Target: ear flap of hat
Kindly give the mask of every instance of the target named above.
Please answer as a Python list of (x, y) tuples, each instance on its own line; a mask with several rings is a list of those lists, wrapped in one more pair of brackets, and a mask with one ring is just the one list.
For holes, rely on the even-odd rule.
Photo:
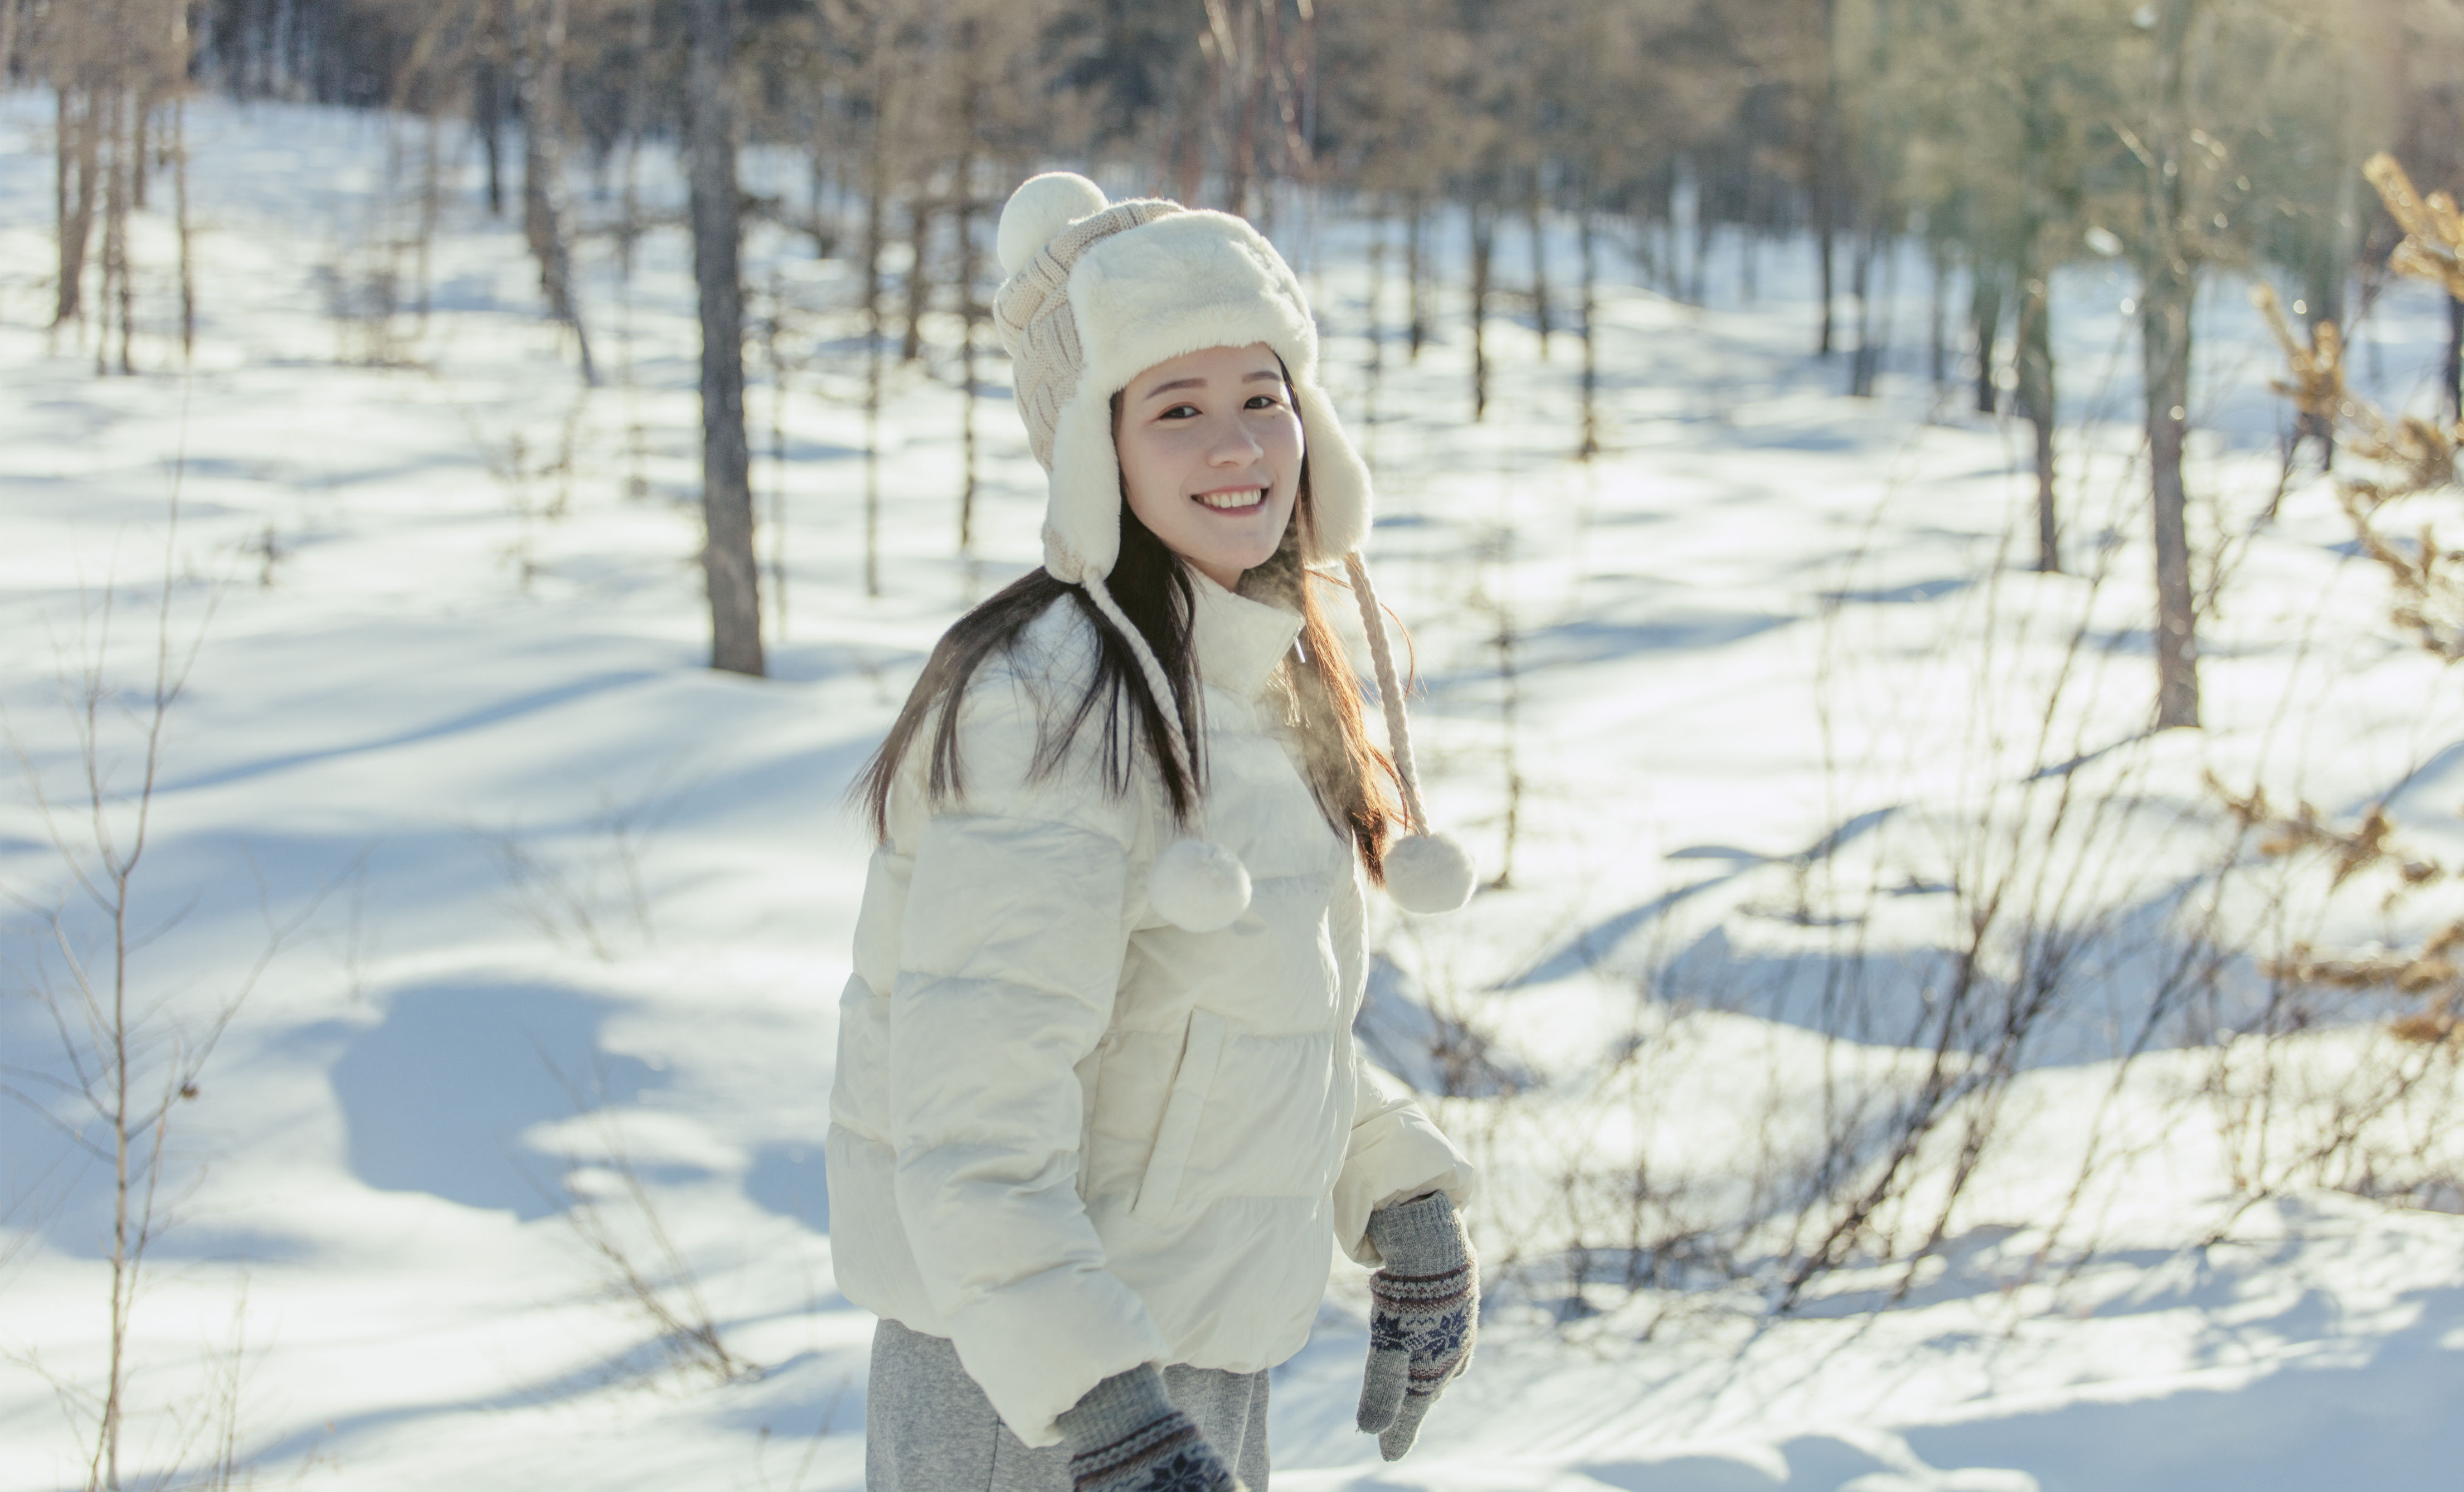
[(1064, 583), (1077, 583), (1087, 575), (1109, 576), (1119, 553), (1119, 513), (1122, 496), (1117, 454), (1113, 442), (1109, 394), (1097, 396), (1085, 384), (1059, 411), (1056, 422), (1045, 532), (1045, 570)]
[(1317, 551), (1302, 556), (1306, 563), (1329, 563), (1358, 547), (1366, 539), (1371, 522), (1371, 484), (1368, 471), (1345, 433), (1330, 401), (1314, 382), (1295, 374), (1294, 399), (1302, 424), (1308, 455)]

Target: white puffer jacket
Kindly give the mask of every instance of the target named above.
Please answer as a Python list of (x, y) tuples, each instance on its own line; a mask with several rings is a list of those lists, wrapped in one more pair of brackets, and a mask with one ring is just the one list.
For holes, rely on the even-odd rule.
[(1095, 637), (1073, 603), (1056, 603), (970, 683), (958, 716), (964, 798), (928, 811), (921, 789), (929, 737), (920, 737), (891, 798), (890, 839), (872, 857), (843, 1007), (826, 1163), (838, 1286), (855, 1305), (954, 1342), (962, 1363), (1010, 1427), (1032, 1446), (1056, 1442), (1055, 1417), (1102, 1378), (1152, 1361), (1254, 1372), (1287, 1359), (1307, 1342), (1337, 1244), (1367, 1264), (1378, 1262), (1364, 1234), (1373, 1208), (1436, 1188), (1468, 1203), (1475, 1173), (1399, 1086), (1360, 1059), (1351, 1030), (1364, 989), (1363, 898), (1356, 858), (1328, 824), (1299, 772), (1274, 666), (1292, 649), (1299, 619), (1196, 577), (1195, 655), (1206, 689), (1207, 831), (1244, 862), (1255, 884), (1251, 908), (1228, 930), (1196, 934), (1166, 924), (1146, 906), (1147, 867), (1176, 834), (1151, 769), (1121, 798), (1105, 793), (1095, 759), (1100, 713), (1056, 775), (1029, 781), (1040, 724), (1075, 705), (1093, 669)]

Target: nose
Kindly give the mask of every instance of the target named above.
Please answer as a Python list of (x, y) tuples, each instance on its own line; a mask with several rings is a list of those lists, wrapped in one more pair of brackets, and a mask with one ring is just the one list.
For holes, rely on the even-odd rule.
[(1207, 459), (1211, 465), (1221, 467), (1248, 465), (1264, 454), (1264, 448), (1243, 420), (1236, 418), (1224, 422), (1216, 432), (1216, 437), (1208, 451)]

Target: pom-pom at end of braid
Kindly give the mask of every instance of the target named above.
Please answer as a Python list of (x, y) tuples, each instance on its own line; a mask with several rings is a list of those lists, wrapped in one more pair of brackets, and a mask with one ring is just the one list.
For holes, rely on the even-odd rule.
[(1157, 857), (1149, 878), (1148, 894), (1151, 907), (1169, 923), (1191, 932), (1209, 932), (1231, 926), (1247, 911), (1252, 889), (1249, 875), (1241, 861), (1223, 846), (1208, 841), (1186, 838), (1174, 842)]
[(1476, 865), (1469, 851), (1450, 834), (1416, 834), (1404, 837), (1388, 849), (1383, 858), (1385, 886), (1391, 899), (1405, 911), (1420, 914), (1436, 914), (1458, 911), (1470, 900), (1478, 881)]

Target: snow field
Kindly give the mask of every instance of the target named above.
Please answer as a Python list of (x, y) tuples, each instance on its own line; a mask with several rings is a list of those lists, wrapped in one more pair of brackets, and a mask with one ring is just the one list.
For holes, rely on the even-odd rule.
[[(2177, 1020), (2125, 1065), (2196, 889), (2238, 855), (2208, 929), (2228, 954), (2213, 1019), (2231, 1022), (2273, 937), (2339, 946), (2421, 925), (2238, 849), (2203, 774), (2344, 814), (2387, 792), (2409, 839), (2453, 858), (2464, 779), (2453, 681), (2381, 624), (2383, 587), (2316, 483), (2255, 524), (2277, 484), (2270, 342), (2230, 285), (2203, 307), (2193, 544), (2230, 564), (2202, 639), (2207, 732), (2147, 737), (2149, 564), (2136, 493), (2124, 272), (2090, 262), (2062, 283), (2066, 560), (2076, 575), (2035, 576), (2024, 432), (1935, 398), (1906, 328), (1877, 401), (1839, 398), (1842, 372), (1811, 360), (1802, 253), (1766, 247), (1754, 304), (1713, 264), (1711, 308), (1672, 305), (1603, 255), (1603, 457), (1574, 463), (1576, 342), (1498, 318), (1488, 419), (1471, 425), (1459, 274), (1439, 291), (1439, 340), (1407, 363), (1391, 254), (1381, 378), (1369, 378), (1367, 228), (1328, 208), (1279, 218), (1327, 324), (1328, 384), (1381, 480), (1377, 582), (1415, 635), (1432, 811), (1500, 866), (1508, 774), (1495, 636), (1506, 614), (1521, 687), (1512, 880), (1451, 920), (1382, 919), (1377, 1011), (1410, 1077), (1437, 1081), (1422, 1037), (1450, 1020), (1486, 1042), (1471, 1091), (1433, 1102), (1491, 1170), (1481, 1235), (1498, 1283), (1477, 1363), (1396, 1466), (1353, 1432), (1364, 1284), (1343, 1264), (1315, 1341), (1275, 1377), (1276, 1482), (1295, 1488), (1815, 1488), (1876, 1492), (2436, 1484), (2453, 1474), (2464, 1223), (2308, 1184), (2290, 1168), (2331, 1101), (2385, 1070), (2368, 1029), (2205, 1046)], [(176, 1211), (134, 1321), (139, 1459), (194, 1461), (237, 1361), (236, 1426), (261, 1475), (385, 1486), (859, 1486), (867, 1318), (833, 1292), (819, 1175), (835, 1009), (868, 845), (839, 800), (943, 625), (1035, 559), (1041, 483), (987, 353), (977, 559), (958, 558), (955, 318), (936, 316), (925, 366), (893, 367), (880, 427), (881, 597), (864, 594), (862, 363), (845, 269), (768, 228), (747, 245), (754, 318), (778, 311), (785, 397), (749, 362), (762, 551), (789, 579), (766, 683), (704, 670), (690, 253), (677, 230), (651, 232), (627, 286), (604, 234), (584, 241), (583, 310), (607, 384), (584, 393), (513, 229), (479, 212), (466, 167), (432, 250), (430, 311), (377, 331), (336, 319), (404, 224), (380, 118), (201, 105), (192, 119), (204, 312), (194, 372), (176, 370), (165, 224), (139, 218), (140, 378), (95, 378), (90, 349), (43, 330), (51, 186), (35, 99), (0, 99), (0, 706), (49, 795), (75, 801), (78, 745), (54, 675), (102, 647), (121, 689), (146, 683), (173, 487), (171, 636), (204, 638), (173, 727), (140, 896), (159, 932), (131, 969), (170, 1030), (239, 986), (276, 925), (313, 906), (256, 983), (173, 1132)], [(1781, 1316), (1767, 1307), (1806, 1223), (1789, 1204), (1834, 1142), (1922, 1086), (1947, 955), (1992, 888), (2014, 911), (1972, 951), (1991, 977), (2024, 974), (2030, 929), (2079, 929), (2074, 995), (2013, 1059), (1981, 1166), (1953, 1204), (1942, 1177), (1972, 1108), (1952, 1110), (1884, 1222), (1899, 1257), (1857, 1251)], [(107, 1197), (23, 1103), (0, 1125), (0, 1488), (81, 1485), (77, 1436), (52, 1387), (99, 1376)], [(576, 1216), (664, 1277), (653, 1216), (730, 1349), (765, 1371), (727, 1386), (671, 1359)], [(2402, 399), (2434, 345), (2427, 306), (2391, 294), (2358, 344)], [(0, 883), (49, 902), (61, 869), (27, 797), (0, 804)], [(2457, 1174), (2429, 1082), (2380, 1123), (2409, 1176)], [(11, 1064), (49, 1063), (48, 1028), (16, 998), (0, 1016)], [(1694, 1241), (1627, 1289), (1634, 1238)], [(61, 966), (21, 939), (11, 990)], [(1640, 1223), (1615, 1183), (1649, 1177)]]

